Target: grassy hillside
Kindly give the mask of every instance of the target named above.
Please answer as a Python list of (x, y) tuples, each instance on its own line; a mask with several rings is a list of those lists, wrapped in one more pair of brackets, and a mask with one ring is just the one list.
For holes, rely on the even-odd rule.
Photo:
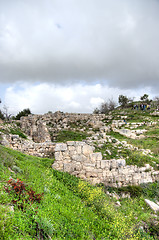
[[(55, 159), (44, 159), (25, 155), (21, 153), (0, 146), (0, 239), (8, 240), (33, 239), (117, 239), (157, 239), (159, 234), (157, 220), (158, 216), (153, 213), (146, 205), (144, 201), (145, 197), (153, 200), (159, 198), (159, 189), (157, 183), (147, 185), (136, 188), (122, 189), (124, 191), (133, 193), (132, 198), (120, 199), (121, 206), (117, 206), (117, 199), (108, 196), (105, 191), (113, 191), (116, 189), (106, 189), (102, 186), (94, 187), (83, 181), (66, 173), (57, 172), (50, 167)], [(8, 183), (8, 179), (13, 179)]]

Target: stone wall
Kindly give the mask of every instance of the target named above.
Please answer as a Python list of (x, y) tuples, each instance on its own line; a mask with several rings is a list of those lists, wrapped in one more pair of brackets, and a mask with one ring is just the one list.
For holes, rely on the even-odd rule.
[(21, 118), (20, 122), (22, 131), (24, 131), (27, 135), (31, 137), (33, 141), (38, 143), (48, 141), (50, 141), (50, 135), (45, 122), (40, 119), (40, 115), (30, 115), (26, 117), (21, 117)]
[(6, 134), (1, 134), (1, 137), (0, 144), (4, 145), (4, 146), (12, 148), (13, 150), (17, 150), (27, 154), (36, 156), (41, 157), (54, 157), (54, 152), (55, 144), (51, 142), (36, 143), (31, 140), (26, 140), (22, 138), (21, 139), (18, 135)]
[(56, 134), (59, 130), (66, 129), (64, 130), (70, 129), (72, 124), (79, 126), (82, 122), (82, 126), (86, 126), (87, 127), (89, 126), (95, 129), (98, 129), (105, 125), (102, 121), (105, 117), (105, 114), (81, 114), (71, 113), (56, 112), (54, 113), (49, 113), (42, 115), (30, 115), (26, 117), (21, 117), (20, 121), (21, 127), (21, 128), (27, 135), (31, 137), (34, 142), (41, 142), (48, 141), (50, 140), (50, 136), (50, 132), (52, 133), (51, 135), (55, 137), (53, 140), (57, 139), (56, 138)]
[(81, 178), (89, 181), (93, 184), (102, 183), (107, 186), (118, 187), (130, 185), (138, 185), (142, 183), (154, 182), (159, 180), (159, 171), (155, 171), (149, 164), (146, 164), (145, 167), (139, 167), (131, 165), (126, 165), (126, 160), (122, 159), (103, 160), (101, 152), (94, 152), (94, 147), (90, 146), (83, 142), (68, 141), (67, 143), (57, 143), (55, 147), (55, 161), (52, 167), (57, 170), (64, 171)]

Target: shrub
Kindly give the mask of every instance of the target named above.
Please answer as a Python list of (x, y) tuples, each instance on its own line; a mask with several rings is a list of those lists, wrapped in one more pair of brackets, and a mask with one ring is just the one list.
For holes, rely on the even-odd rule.
[(15, 118), (17, 120), (21, 120), (19, 119), (23, 116), (29, 116), (27, 115), (31, 114), (31, 112), (29, 108), (25, 109), (21, 111), (17, 114)]

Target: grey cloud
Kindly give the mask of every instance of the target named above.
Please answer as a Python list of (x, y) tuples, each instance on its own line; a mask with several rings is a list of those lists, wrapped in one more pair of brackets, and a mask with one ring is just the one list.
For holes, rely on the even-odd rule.
[(71, 0), (61, 1), (63, 0), (30, 1), (16, 1), (1, 1), (0, 7), (0, 82), (35, 81), (61, 83), (76, 82), (81, 80), (90, 83), (94, 81), (103, 81), (110, 86), (114, 86), (122, 88), (134, 88), (142, 86), (149, 86), (159, 89), (159, 33), (158, 29), (159, 17), (158, 13), (159, 9), (159, 2), (156, 0), (121, 0), (117, 1), (113, 0), (79, 0), (75, 1)]

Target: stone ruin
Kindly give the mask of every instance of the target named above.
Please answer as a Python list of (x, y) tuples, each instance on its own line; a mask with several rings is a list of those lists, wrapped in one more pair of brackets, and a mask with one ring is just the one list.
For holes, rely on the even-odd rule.
[(120, 187), (130, 185), (138, 185), (142, 183), (154, 182), (159, 180), (159, 171), (155, 171), (149, 164), (146, 164), (145, 167), (139, 167), (132, 165), (126, 165), (126, 161), (123, 159), (119, 159), (103, 160), (101, 152), (93, 152), (95, 148), (83, 142), (68, 141), (67, 143), (57, 143), (55, 147), (55, 161), (52, 166), (55, 169), (60, 171), (67, 172), (71, 174), (81, 178), (89, 181), (93, 184), (97, 184), (102, 183), (107, 186), (116, 187)]
[[(20, 122), (21, 128), (27, 135), (31, 137), (33, 141), (38, 143), (46, 141), (55, 140), (56, 138), (57, 132), (61, 130), (69, 130), (71, 125), (71, 124), (75, 124), (79, 126), (81, 122), (83, 126), (89, 126), (95, 129), (98, 129), (105, 125), (102, 121), (105, 117), (105, 114), (82, 114), (70, 113), (56, 112), (54, 113), (49, 113), (42, 115), (30, 115), (26, 117), (21, 117)], [(52, 140), (50, 135), (50, 134), (52, 135)]]
[[(0, 143), (15, 150), (18, 150), (27, 154), (34, 155), (40, 157), (55, 157), (55, 161), (52, 167), (55, 169), (66, 172), (89, 181), (93, 184), (102, 183), (107, 186), (118, 187), (129, 185), (137, 185), (143, 183), (153, 182), (159, 180), (159, 171), (155, 171), (148, 163), (143, 167), (139, 167), (131, 165), (126, 165), (125, 159), (119, 159), (103, 160), (101, 152), (94, 152), (94, 148), (91, 143), (98, 140), (98, 136), (91, 135), (95, 140), (88, 139), (82, 142), (69, 141), (66, 143), (56, 143), (51, 140), (50, 131), (56, 138), (56, 133), (61, 130), (70, 130), (71, 124), (76, 124), (79, 130), (81, 126), (89, 126), (89, 130), (94, 129), (99, 130), (97, 134), (102, 136), (102, 143), (107, 141), (106, 138), (107, 134), (111, 129), (129, 137), (136, 139), (134, 134), (138, 132), (136, 131), (122, 128), (126, 123), (122, 120), (113, 120), (109, 126), (105, 126), (105, 119), (111, 119), (111, 115), (106, 117), (105, 114), (74, 114), (58, 112), (54, 113), (50, 113), (42, 115), (30, 115), (26, 117), (22, 117), (19, 123), (22, 129), (27, 135), (27, 140), (19, 137), (18, 135), (6, 134), (1, 133), (2, 138)], [(141, 137), (143, 132), (140, 131)], [(83, 131), (84, 127), (80, 130)]]

